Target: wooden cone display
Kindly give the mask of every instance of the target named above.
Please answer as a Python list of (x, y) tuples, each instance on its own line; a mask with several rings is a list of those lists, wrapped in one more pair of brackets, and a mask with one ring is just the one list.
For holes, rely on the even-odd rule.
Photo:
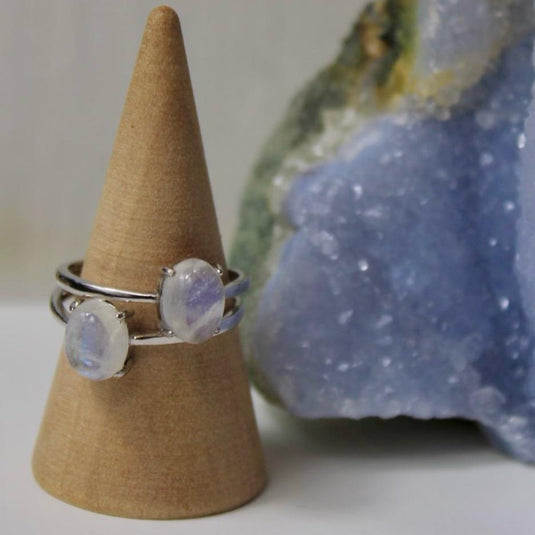
[[(163, 519), (202, 516), (235, 508), (256, 496), (265, 485), (265, 469), (236, 328), (199, 345), (184, 344), (131, 347), (135, 362), (125, 378), (96, 382), (82, 378), (69, 365), (62, 351), (34, 452), (33, 470), (37, 480), (46, 491), (65, 501), (93, 511), (127, 517)], [(155, 291), (161, 267), (192, 256), (225, 266), (178, 16), (168, 7), (158, 7), (150, 13), (129, 89), (83, 269), (83, 277), (104, 285), (141, 291)], [(148, 331), (157, 328), (156, 305), (119, 303), (119, 308), (135, 312), (127, 321), (131, 331)]]

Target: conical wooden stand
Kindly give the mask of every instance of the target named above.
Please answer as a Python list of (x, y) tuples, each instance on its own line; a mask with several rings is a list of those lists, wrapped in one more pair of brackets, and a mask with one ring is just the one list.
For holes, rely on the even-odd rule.
[[(265, 469), (236, 329), (198, 345), (183, 344), (133, 348), (134, 363), (130, 372), (123, 378), (93, 383), (72, 370), (61, 354), (34, 453), (33, 468), (36, 479), (45, 490), (66, 502), (101, 513), (128, 517), (163, 519), (201, 516), (232, 509), (252, 499), (265, 485)], [(82, 275), (92, 281), (120, 288), (155, 291), (161, 267), (192, 256), (225, 266), (178, 17), (169, 7), (159, 7), (150, 14), (131, 81)], [(155, 305), (132, 304), (127, 307), (135, 312), (128, 325), (135, 330), (153, 330), (157, 323)]]

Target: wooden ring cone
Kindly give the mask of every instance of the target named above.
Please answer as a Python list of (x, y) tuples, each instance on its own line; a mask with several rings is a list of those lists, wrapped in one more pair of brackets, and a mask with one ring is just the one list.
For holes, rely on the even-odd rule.
[[(199, 345), (131, 346), (135, 362), (125, 378), (96, 382), (80, 377), (61, 353), (34, 452), (33, 469), (37, 481), (49, 493), (69, 503), (102, 513), (127, 517), (162, 519), (202, 516), (232, 509), (251, 500), (265, 485), (265, 467), (236, 328)], [(192, 256), (225, 266), (225, 262), (211, 192), (179, 21), (175, 12), (166, 6), (154, 9), (149, 16), (125, 104), (84, 265), (83, 276), (100, 284), (154, 292), (161, 267)], [(127, 307), (135, 313), (128, 320), (131, 330), (152, 330), (158, 325), (155, 305), (132, 303)]]

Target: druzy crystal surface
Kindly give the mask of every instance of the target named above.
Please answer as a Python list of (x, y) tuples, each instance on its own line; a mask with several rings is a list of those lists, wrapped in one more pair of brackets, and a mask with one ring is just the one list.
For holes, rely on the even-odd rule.
[(258, 386), (294, 414), (309, 418), (411, 415), (420, 418), (464, 417), (480, 423), (494, 442), (520, 459), (535, 461), (535, 122), (532, 102), (534, 13), (532, 0), (375, 1), (360, 17), (335, 63), (319, 74), (295, 99), (284, 122), (267, 145), (253, 175), (243, 204), (241, 228), (235, 244), (233, 263), (251, 273), (254, 291), (249, 303), (250, 314), (243, 330), (250, 365)]

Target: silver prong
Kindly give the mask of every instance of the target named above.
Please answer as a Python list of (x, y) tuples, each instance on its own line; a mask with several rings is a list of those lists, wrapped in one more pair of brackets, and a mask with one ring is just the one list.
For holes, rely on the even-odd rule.
[(113, 375), (113, 378), (121, 378), (125, 376), (131, 368), (133, 362), (133, 358), (129, 356), (128, 356), (126, 360), (122, 369), (117, 372)]
[(215, 268), (218, 272), (221, 277), (223, 276), (225, 272), (223, 267), (219, 264), (217, 264), (216, 263)]
[(68, 306), (70, 312), (72, 312), (81, 304), (82, 300), (78, 299), (75, 299), (70, 303), (69, 308)]
[(127, 311), (118, 311), (115, 317), (121, 321), (123, 321), (131, 314)]
[(164, 276), (171, 277), (175, 275), (175, 273), (174, 269), (170, 267), (165, 266), (161, 268), (161, 272)]
[(168, 337), (173, 337), (175, 336), (173, 331), (172, 330), (162, 329), (161, 334)]

